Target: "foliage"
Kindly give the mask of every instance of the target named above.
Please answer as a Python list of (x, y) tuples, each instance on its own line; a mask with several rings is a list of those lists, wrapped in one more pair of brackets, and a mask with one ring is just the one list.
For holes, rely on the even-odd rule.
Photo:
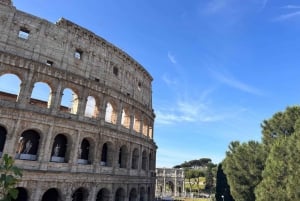
[(283, 201), (281, 200), (289, 201), (286, 189), (287, 180), (288, 172), (288, 168), (286, 162), (286, 158), (288, 153), (287, 146), (287, 140), (281, 137), (281, 139), (277, 139), (273, 145), (270, 153), (266, 161), (265, 168), (262, 175), (263, 179), (261, 183), (257, 187), (255, 190), (256, 197), (257, 197), (256, 201)]
[(263, 145), (259, 143), (254, 141), (250, 141), (246, 143), (241, 144), (237, 141), (230, 143), (229, 150), (226, 154), (226, 158), (223, 162), (223, 168), (225, 173), (227, 177), (228, 182), (231, 188), (230, 190), (233, 198), (237, 201), (251, 201), (255, 200), (254, 190), (257, 185), (261, 180), (261, 174), (263, 170), (264, 166), (265, 158), (265, 154), (263, 149)]
[(266, 162), (265, 169), (263, 172), (263, 180), (258, 186), (255, 192), (258, 198), (258, 201), (262, 200), (267, 201), (271, 200), (278, 201), (282, 200), (289, 201), (300, 200), (300, 191), (299, 187), (300, 183), (299, 179), (300, 175), (299, 168), (300, 170), (300, 157), (299, 159), (300, 151), (300, 123), (299, 119), (295, 125), (295, 132), (288, 138), (282, 137), (278, 139), (274, 142), (270, 153)]
[(212, 165), (208, 165), (205, 177), (205, 189), (209, 192), (213, 191), (215, 186), (214, 178), (213, 169), (214, 166)]
[(186, 162), (186, 161), (183, 163), (179, 165), (174, 166), (174, 168), (186, 168), (201, 167), (205, 167), (209, 164), (211, 163), (211, 159), (207, 158), (202, 158), (198, 160), (193, 160)]
[(216, 191), (215, 195), (216, 201), (223, 201), (222, 196), (224, 196), (224, 200), (229, 201), (234, 201), (230, 193), (230, 186), (228, 185), (226, 176), (223, 171), (222, 166), (222, 164), (219, 164), (218, 167), (216, 179)]
[(8, 154), (4, 154), (0, 165), (0, 171), (1, 175), (0, 180), (0, 200), (3, 201), (11, 201), (12, 199), (16, 199), (18, 195), (18, 191), (15, 187), (16, 185), (19, 181), (22, 176), (21, 170), (15, 166), (14, 165), (14, 161), (12, 157), (7, 155)]
[(229, 151), (226, 153), (226, 157), (223, 162), (223, 169), (226, 174), (228, 183), (230, 184), (230, 190), (233, 197), (236, 201), (246, 201), (250, 200), (267, 201), (279, 201), (284, 200), (289, 201), (300, 200), (300, 180), (298, 179), (300, 176), (300, 149), (300, 106), (288, 107), (285, 111), (275, 113), (270, 119), (266, 120), (261, 124), (262, 130), (262, 144), (251, 141), (247, 143), (232, 142), (229, 147)]
[(268, 120), (264, 120), (261, 126), (262, 126), (262, 130), (263, 138), (262, 137), (263, 142), (266, 146), (267, 152), (271, 147), (275, 139), (279, 138), (280, 137), (287, 137), (294, 133), (296, 120), (297, 121), (300, 117), (300, 107), (298, 106), (292, 106), (294, 107), (289, 107), (283, 112), (278, 112), (274, 114), (272, 118)]

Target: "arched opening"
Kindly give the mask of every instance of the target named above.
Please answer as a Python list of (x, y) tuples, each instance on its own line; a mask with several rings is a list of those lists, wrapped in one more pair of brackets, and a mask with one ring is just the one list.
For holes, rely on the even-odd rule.
[(127, 168), (127, 161), (128, 153), (127, 148), (124, 144), (120, 149), (119, 152), (119, 156), (118, 163), (120, 168)]
[(107, 188), (102, 188), (97, 194), (97, 196), (96, 201), (109, 201), (109, 196), (110, 198), (109, 194), (110, 194), (109, 190), (105, 189)]
[(142, 152), (142, 170), (147, 170), (147, 154), (145, 150)]
[(40, 134), (33, 130), (27, 130), (22, 133), (20, 139), (19, 137), (19, 141), (16, 155), (16, 159), (27, 160), (37, 160), (37, 153), (39, 144)]
[(42, 201), (59, 201), (61, 200), (58, 192), (55, 188), (50, 188), (52, 189), (49, 189), (44, 193), (42, 197)]
[(134, 124), (133, 128), (136, 132), (140, 132), (141, 126), (141, 118), (140, 114), (136, 112), (134, 116)]
[(13, 201), (27, 201), (28, 199), (28, 194), (26, 189), (22, 187), (17, 187), (18, 193), (18, 195), (16, 199), (13, 199)]
[(145, 188), (143, 187), (141, 187), (140, 190), (140, 201), (147, 201)]
[(115, 201), (125, 201), (125, 192), (123, 188), (118, 188), (115, 195)]
[(151, 139), (153, 139), (153, 126), (151, 125), (149, 125), (148, 130), (148, 137)]
[(148, 200), (154, 199), (152, 198), (151, 197), (151, 188), (149, 186), (147, 189), (147, 196)]
[(121, 124), (123, 126), (128, 129), (130, 128), (130, 117), (129, 110), (126, 108), (125, 107), (122, 111)]
[(117, 114), (116, 107), (113, 103), (109, 102), (107, 102), (106, 106), (105, 121), (109, 123), (116, 124), (117, 122)]
[(62, 134), (58, 134), (54, 139), (53, 146), (52, 145), (51, 160), (49, 161), (53, 162), (57, 162), (62, 163), (68, 160), (66, 159), (67, 143), (67, 138), (66, 136)]
[(143, 128), (142, 132), (144, 136), (148, 136), (148, 130), (149, 124), (147, 119), (144, 119), (143, 122)]
[(17, 76), (14, 74), (5, 74), (1, 76), (0, 77), (0, 99), (9, 101), (16, 102), (20, 91), (20, 87), (21, 81), (18, 76)]
[(96, 99), (92, 96), (88, 96), (85, 110), (85, 115), (86, 117), (95, 118), (98, 116), (99, 111), (96, 104)]
[(48, 84), (47, 84), (43, 82), (38, 82), (34, 84), (34, 87), (31, 95), (30, 104), (35, 105), (41, 107), (49, 108), (50, 107), (51, 93), (51, 89)]
[(7, 132), (5, 128), (1, 126), (0, 127), (0, 157), (2, 157), (2, 154), (3, 152), (6, 139)]
[(149, 156), (149, 170), (154, 170), (154, 162), (153, 155), (150, 151)]
[(174, 193), (174, 183), (171, 181), (167, 181), (166, 184), (166, 189), (165, 190), (167, 195), (173, 195)]
[(77, 162), (80, 164), (88, 164), (89, 156), (90, 148), (90, 144), (88, 140), (87, 139), (83, 139), (80, 147), (78, 151), (78, 158)]
[(138, 169), (139, 154), (139, 152), (137, 148), (135, 148), (132, 153), (132, 163), (131, 168), (134, 169)]
[(131, 189), (129, 196), (129, 201), (137, 201), (137, 191), (134, 187), (133, 189)]
[(78, 101), (78, 96), (72, 89), (68, 88), (67, 88), (65, 89), (64, 89), (62, 98), (61, 99), (61, 105), (60, 109), (61, 111), (70, 112), (72, 114), (77, 114), (79, 99)]
[(83, 201), (87, 200), (88, 195), (87, 191), (83, 188), (79, 188), (73, 193), (72, 197), (72, 201)]
[(111, 142), (107, 142), (105, 143), (104, 143), (102, 147), (101, 158), (100, 165), (104, 166), (108, 166), (111, 167), (113, 163), (113, 152), (114, 154), (113, 146)]

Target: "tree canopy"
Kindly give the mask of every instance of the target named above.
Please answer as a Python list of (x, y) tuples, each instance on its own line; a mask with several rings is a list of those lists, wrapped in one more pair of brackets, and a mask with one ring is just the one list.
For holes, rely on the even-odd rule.
[(237, 141), (231, 142), (229, 149), (223, 162), (223, 169), (227, 179), (232, 197), (237, 201), (250, 201), (254, 200), (261, 201), (279, 201), (283, 200), (288, 201), (300, 200), (300, 191), (299, 187), (300, 183), (299, 179), (300, 175), (299, 169), (300, 169), (300, 106), (287, 107), (285, 111), (275, 113), (270, 119), (266, 120), (261, 124), (262, 130), (262, 143), (251, 141), (245, 143), (241, 143)]

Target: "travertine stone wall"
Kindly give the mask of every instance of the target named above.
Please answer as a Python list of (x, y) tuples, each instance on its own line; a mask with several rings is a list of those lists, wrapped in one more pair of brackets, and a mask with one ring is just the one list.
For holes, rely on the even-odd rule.
[[(153, 139), (153, 125), (155, 117), (152, 106), (151, 76), (145, 69), (126, 53), (92, 32), (65, 19), (61, 19), (55, 24), (16, 9), (10, 0), (0, 0), (0, 79), (8, 75), (16, 76), (20, 82), (19, 86), (19, 93), (13, 94), (2, 90), (4, 86), (0, 89), (0, 156), (6, 153), (15, 157), (16, 165), (22, 168), (24, 175), (18, 187), (20, 194), (17, 200), (48, 201), (111, 200), (122, 201), (133, 200), (149, 201), (154, 199), (155, 183), (155, 160), (157, 147)], [(45, 83), (49, 88), (49, 100), (44, 100), (33, 99), (32, 95), (37, 83)], [(67, 107), (62, 104), (64, 92), (67, 88), (73, 91), (72, 107)], [(94, 101), (92, 114), (87, 115), (86, 111), (90, 96)]]

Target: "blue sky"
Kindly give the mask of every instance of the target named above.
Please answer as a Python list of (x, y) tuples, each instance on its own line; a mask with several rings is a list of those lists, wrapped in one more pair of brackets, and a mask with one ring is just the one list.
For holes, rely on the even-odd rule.
[(157, 167), (171, 167), (185, 161), (207, 157), (212, 159), (214, 163), (221, 162), (230, 142), (234, 140), (244, 141), (253, 140), (261, 141), (261, 131), (260, 124), (265, 119), (271, 118), (274, 113), (283, 110), (288, 106), (300, 104), (300, 2), (295, 0), (190, 0), (186, 1), (178, 0), (131, 0), (127, 1), (115, 0), (94, 0), (76, 1), (66, 0), (62, 1), (54, 0), (14, 0), (14, 5), (19, 9), (53, 22), (57, 21), (61, 17), (67, 18), (75, 23), (88, 29), (122, 49), (144, 66), (153, 77), (153, 105), (156, 115), (154, 134), (155, 140), (158, 146), (157, 155)]

